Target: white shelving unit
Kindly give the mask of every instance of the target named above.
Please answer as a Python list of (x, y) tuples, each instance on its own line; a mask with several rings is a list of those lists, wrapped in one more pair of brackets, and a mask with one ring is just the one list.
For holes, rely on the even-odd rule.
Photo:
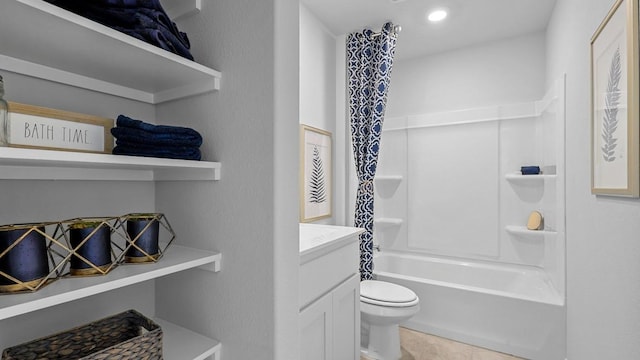
[(382, 229), (401, 226), (403, 224), (403, 220), (399, 218), (376, 218), (378, 219), (374, 219), (374, 224), (377, 229)]
[(556, 233), (555, 231), (547, 230), (529, 230), (524, 226), (520, 226), (510, 225), (505, 227), (506, 232), (513, 235), (524, 238), (528, 239), (537, 240), (544, 240), (545, 235), (555, 235)]
[(404, 176), (400, 175), (382, 175), (381, 176), (377, 176), (373, 179), (377, 182), (384, 183), (390, 182), (391, 183), (398, 183), (402, 181)]
[(153, 320), (163, 329), (163, 358), (166, 360), (181, 360), (185, 359), (202, 360), (208, 359), (209, 357), (213, 356), (212, 360), (221, 360), (221, 344), (216, 340), (205, 337), (199, 334), (161, 319), (157, 318)]
[(160, 181), (219, 180), (221, 164), (216, 162), (195, 161), (102, 154), (15, 148), (0, 147), (0, 179), (9, 179), (18, 180), (22, 179), (85, 180), (117, 180), (140, 181)]
[(218, 271), (221, 258), (221, 254), (174, 245), (167, 249), (166, 253), (157, 263), (141, 265), (124, 264), (119, 266), (104, 276), (69, 278), (63, 278), (48, 285), (33, 293), (6, 295), (0, 297), (0, 320), (5, 319), (38, 310), (124, 287), (130, 285), (150, 280), (174, 273), (206, 265), (213, 265), (213, 271)]
[[(155, 104), (213, 91), (220, 89), (220, 72), (166, 51), (40, 0), (16, 0), (5, 2), (0, 13), (0, 63), (3, 70), (17, 73), (140, 101)], [(33, 32), (33, 27), (37, 25), (42, 31)]]
[[(209, 266), (215, 271), (219, 271), (221, 257), (220, 253), (214, 253), (173, 245), (158, 263), (145, 265), (121, 265), (105, 276), (76, 278), (64, 278), (52, 283), (36, 292), (28, 294), (5, 295), (0, 298), (0, 321), (12, 317), (101, 293), (196, 267)], [(204, 359), (214, 354), (219, 354), (221, 345), (217, 340), (211, 339), (161, 319), (153, 319), (163, 328), (164, 342), (164, 356), (167, 360), (196, 359)]]
[[(509, 173), (505, 175), (505, 179), (511, 183), (514, 184), (538, 187), (545, 187), (545, 180), (549, 180), (553, 181), (557, 178), (557, 174), (545, 174), (523, 175), (519, 172)], [(556, 234), (556, 231), (544, 230), (528, 230), (525, 226), (509, 225), (505, 227), (505, 231), (510, 234), (524, 239), (541, 241), (544, 240), (546, 235)]]
[(527, 175), (523, 175), (519, 173), (510, 173), (505, 175), (506, 180), (515, 183), (520, 183), (541, 182), (547, 179), (555, 179), (557, 175), (553, 174), (547, 174)]
[[(14, 73), (150, 104), (156, 104), (220, 90), (220, 72), (166, 51), (39, 0), (14, 0), (3, 3), (0, 13), (0, 71)], [(176, 181), (214, 181), (220, 179), (221, 164), (217, 162), (195, 161), (14, 148), (0, 148), (0, 180), (17, 180)], [(140, 283), (154, 280), (167, 275), (197, 268), (214, 272), (220, 271), (221, 254), (173, 244), (158, 263), (143, 265), (121, 265), (105, 276), (60, 279), (32, 293), (0, 296), (0, 321)], [(221, 344), (217, 341), (161, 319), (156, 319), (164, 331), (164, 358), (170, 360), (196, 360), (207, 359), (220, 360)], [(187, 16), (200, 12), (201, 0), (163, 0), (165, 8), (174, 16)]]
[(200, 12), (202, 7), (202, 0), (162, 0), (163, 7), (171, 19), (175, 21), (181, 18), (189, 16), (194, 15)]

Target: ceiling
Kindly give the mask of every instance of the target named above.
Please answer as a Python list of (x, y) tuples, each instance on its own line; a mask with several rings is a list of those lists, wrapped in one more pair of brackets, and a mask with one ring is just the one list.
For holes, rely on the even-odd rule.
[[(479, 43), (519, 36), (545, 30), (557, 0), (299, 0), (335, 35), (341, 35), (367, 28), (378, 31), (385, 22), (390, 21), (403, 28), (398, 38), (395, 59), (404, 59), (442, 52)], [(442, 22), (434, 24), (424, 21), (427, 11), (438, 7), (448, 8), (450, 16)]]

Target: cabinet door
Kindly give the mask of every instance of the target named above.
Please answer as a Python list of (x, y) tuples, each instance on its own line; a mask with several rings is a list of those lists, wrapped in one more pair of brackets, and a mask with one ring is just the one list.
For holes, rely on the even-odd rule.
[(332, 341), (333, 321), (332, 312), (333, 300), (332, 293), (329, 293), (314, 302), (306, 308), (300, 314), (300, 359), (309, 360), (332, 360)]
[(359, 295), (360, 275), (356, 274), (344, 282), (333, 291), (333, 359), (338, 360), (360, 360), (360, 308)]

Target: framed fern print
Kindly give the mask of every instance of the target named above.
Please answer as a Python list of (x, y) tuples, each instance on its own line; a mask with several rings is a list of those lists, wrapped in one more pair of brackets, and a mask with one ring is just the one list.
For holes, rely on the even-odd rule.
[(301, 164), (300, 189), (301, 193), (300, 218), (300, 222), (308, 222), (313, 221), (331, 216), (332, 204), (332, 141), (330, 132), (305, 125), (301, 125), (300, 130)]
[(593, 194), (635, 197), (640, 196), (639, 129), (639, 76), (638, 35), (638, 0), (618, 0), (614, 5), (591, 39), (591, 181)]

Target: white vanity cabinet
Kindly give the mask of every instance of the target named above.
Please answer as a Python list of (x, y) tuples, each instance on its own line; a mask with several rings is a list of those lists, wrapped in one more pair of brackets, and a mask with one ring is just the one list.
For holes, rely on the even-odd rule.
[(364, 230), (356, 228), (322, 225), (300, 224), (300, 284), (299, 289), (300, 325), (300, 358), (307, 360), (358, 360), (360, 356), (360, 321), (359, 288), (360, 281), (359, 268), (359, 255), (358, 234)]

